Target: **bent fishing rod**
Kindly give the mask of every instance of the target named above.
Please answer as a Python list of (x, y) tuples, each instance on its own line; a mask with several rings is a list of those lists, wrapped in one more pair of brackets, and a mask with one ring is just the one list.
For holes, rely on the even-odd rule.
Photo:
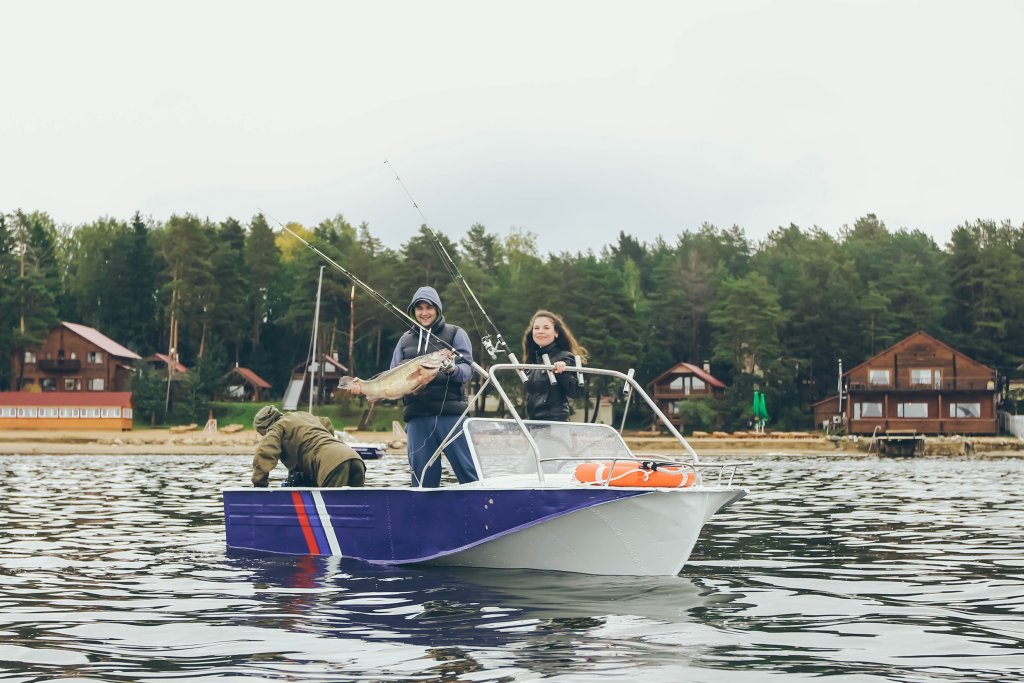
[[(421, 209), (389, 160), (383, 162), (390, 168), (398, 182), (423, 221), (422, 225), (431, 239), (436, 251), (455, 282), (469, 309), (478, 333), (480, 332), (480, 326), (463, 291), (467, 292), (494, 333), (496, 341), (492, 341), (490, 334), (486, 332), (481, 335), (481, 342), (484, 349), (490, 356), (492, 360), (497, 360), (498, 353), (505, 353), (514, 365), (520, 363), (510, 348), (496, 325), (492, 320), (465, 279), (457, 265), (433, 230), (429, 226), (429, 222)], [(525, 382), (525, 374), (520, 371), (520, 376)]]
[[(300, 235), (259, 208), (260, 213), (270, 218), (284, 230), (292, 236), (331, 266), (343, 274), (351, 281), (369, 294), (379, 303), (402, 320), (411, 323), (416, 328), (430, 335), (431, 331), (421, 325), (419, 321), (389, 301), (386, 297), (328, 256)], [(470, 364), (476, 373), (487, 378), (487, 372), (481, 366), (471, 359), (468, 359), (450, 344), (435, 335), (437, 342), (447, 347), (458, 357)]]

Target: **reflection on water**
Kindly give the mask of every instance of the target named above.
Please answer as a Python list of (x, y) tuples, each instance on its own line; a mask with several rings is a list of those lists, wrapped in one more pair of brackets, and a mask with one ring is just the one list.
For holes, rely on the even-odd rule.
[[(530, 571), (376, 567), (329, 558), (289, 557), (230, 551), (224, 547), (220, 487), (246, 484), (248, 457), (58, 457), (0, 457), (0, 681), (87, 680), (401, 680), (622, 680), (642, 675), (644, 680), (759, 681), (767, 678), (919, 681), (1010, 680), (1024, 673), (1024, 460), (762, 457), (748, 473), (751, 495), (711, 521), (680, 578), (614, 578)], [(368, 462), (370, 480), (405, 483), (405, 467), (388, 460)]]

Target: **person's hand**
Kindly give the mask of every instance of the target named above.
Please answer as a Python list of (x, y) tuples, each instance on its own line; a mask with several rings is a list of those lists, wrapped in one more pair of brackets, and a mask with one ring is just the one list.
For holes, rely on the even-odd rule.
[(554, 371), (555, 374), (560, 374), (565, 371), (567, 365), (565, 361), (558, 361), (553, 364)]

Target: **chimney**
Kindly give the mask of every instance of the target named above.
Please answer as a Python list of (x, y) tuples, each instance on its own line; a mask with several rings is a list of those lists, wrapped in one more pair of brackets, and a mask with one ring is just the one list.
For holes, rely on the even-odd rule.
[(703, 368), (704, 372), (710, 374), (710, 363), (708, 360), (704, 360), (703, 363)]

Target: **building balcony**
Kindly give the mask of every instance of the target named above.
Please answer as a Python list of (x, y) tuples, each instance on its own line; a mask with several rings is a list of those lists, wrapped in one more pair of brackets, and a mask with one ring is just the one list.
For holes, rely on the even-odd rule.
[(848, 392), (881, 393), (906, 392), (928, 392), (932, 393), (941, 392), (968, 391), (995, 391), (995, 381), (991, 378), (962, 378), (964, 379), (946, 380), (936, 383), (928, 383), (914, 384), (907, 382), (901, 382), (886, 384), (876, 384), (857, 382), (850, 382)]
[(77, 372), (81, 370), (81, 359), (37, 359), (37, 365), (38, 369), (44, 372), (51, 372), (55, 373), (68, 372)]
[(889, 430), (911, 430), (920, 434), (998, 434), (998, 423), (996, 418), (890, 418), (878, 417), (850, 421), (850, 432), (854, 434), (870, 435), (879, 432), (884, 433)]
[(688, 393), (681, 389), (670, 389), (662, 387), (655, 387), (650, 395), (653, 399), (666, 399), (668, 400), (697, 398), (704, 399), (713, 397), (712, 391), (707, 390), (692, 390)]

